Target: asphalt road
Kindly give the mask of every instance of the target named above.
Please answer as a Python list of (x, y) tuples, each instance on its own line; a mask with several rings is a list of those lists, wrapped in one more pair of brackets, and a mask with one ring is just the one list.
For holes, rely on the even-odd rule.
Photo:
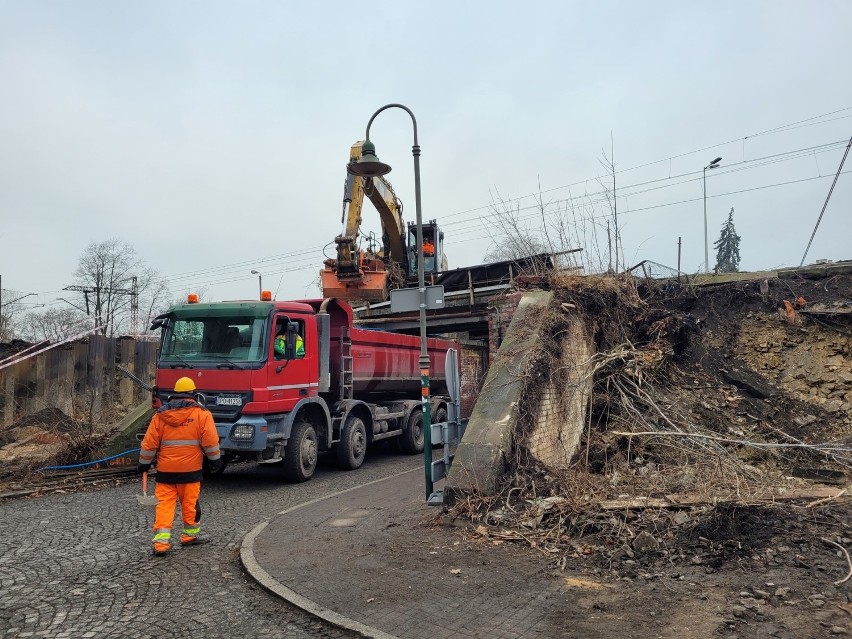
[(206, 482), (202, 488), (203, 530), (214, 539), (207, 545), (176, 549), (163, 559), (150, 556), (154, 508), (139, 505), (134, 495), (142, 491), (138, 482), (68, 494), (53, 494), (37, 498), (0, 501), (0, 637), (121, 637), (132, 638), (201, 637), (338, 638), (355, 636), (319, 621), (269, 595), (246, 577), (239, 563), (238, 548), (244, 536), (260, 522), (291, 506), (418, 466), (421, 457), (379, 453), (369, 456), (361, 469), (349, 472), (337, 470), (330, 459), (322, 461), (315, 477), (304, 484), (283, 484), (274, 465), (230, 467), (221, 479)]

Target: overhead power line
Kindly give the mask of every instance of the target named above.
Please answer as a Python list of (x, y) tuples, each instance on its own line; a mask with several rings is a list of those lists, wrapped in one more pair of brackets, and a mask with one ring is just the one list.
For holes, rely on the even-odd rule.
[(827, 206), (842, 170), (844, 164), (849, 153), (850, 147), (852, 147), (852, 137), (851, 137), (845, 151), (840, 163), (836, 174), (829, 191), (807, 246), (800, 265), (801, 267), (803, 265), (817, 230), (825, 212)]
[[(723, 142), (644, 163), (616, 171), (617, 175), (677, 159), (737, 142), (771, 134), (779, 133), (803, 127), (798, 125), (809, 122), (803, 126), (814, 126), (852, 117), (851, 114), (829, 120), (815, 121), (835, 114), (852, 110), (852, 105), (837, 110), (763, 131), (736, 138)], [(518, 201), (543, 194), (593, 182), (608, 176), (598, 175), (593, 177), (512, 198), (507, 201)], [(482, 210), (488, 209), (490, 205), (484, 205), (445, 215), (444, 218), (452, 217)]]

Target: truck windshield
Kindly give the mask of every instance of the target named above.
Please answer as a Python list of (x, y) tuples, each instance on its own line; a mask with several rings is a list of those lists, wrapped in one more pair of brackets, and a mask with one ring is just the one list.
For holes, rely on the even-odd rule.
[(247, 316), (221, 316), (183, 317), (179, 316), (174, 318), (167, 328), (163, 340), (160, 359), (163, 363), (186, 364), (190, 362), (196, 364), (215, 363), (224, 361), (229, 363), (258, 362), (266, 357), (265, 338), (266, 319)]

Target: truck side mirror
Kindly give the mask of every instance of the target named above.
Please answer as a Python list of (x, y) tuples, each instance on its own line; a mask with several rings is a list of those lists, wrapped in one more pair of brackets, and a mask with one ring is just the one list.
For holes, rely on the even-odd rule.
[(294, 323), (288, 323), (286, 331), (287, 338), (286, 336), (285, 358), (288, 360), (296, 359), (296, 344), (297, 328)]
[(154, 330), (158, 329), (167, 328), (169, 324), (169, 314), (163, 314), (154, 318), (150, 327), (149, 330)]

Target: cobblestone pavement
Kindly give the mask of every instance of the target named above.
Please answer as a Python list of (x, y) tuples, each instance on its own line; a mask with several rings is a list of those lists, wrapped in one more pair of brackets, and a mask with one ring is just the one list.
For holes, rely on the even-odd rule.
[(221, 480), (204, 483), (201, 499), (204, 529), (214, 540), (208, 545), (175, 549), (167, 558), (149, 556), (154, 509), (137, 504), (138, 482), (85, 492), (0, 501), (0, 637), (124, 637), (128, 638), (167, 637), (308, 637), (331, 638), (356, 636), (318, 620), (266, 593), (244, 574), (237, 555), (242, 538), (260, 522), (288, 507), (417, 466), (418, 458), (377, 453), (360, 470), (343, 473), (324, 460), (313, 480), (301, 485), (285, 484), (277, 478), (274, 466), (230, 468)]

